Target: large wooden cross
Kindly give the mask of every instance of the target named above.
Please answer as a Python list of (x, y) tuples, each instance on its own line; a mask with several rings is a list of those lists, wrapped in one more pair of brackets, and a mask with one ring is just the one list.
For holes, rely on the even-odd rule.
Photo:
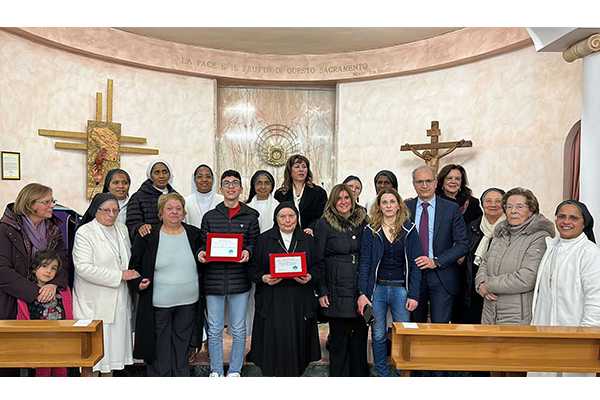
[[(426, 165), (432, 167), (437, 176), (439, 166), (439, 160), (443, 157), (449, 154), (457, 148), (462, 147), (472, 147), (472, 142), (469, 140), (463, 140), (452, 142), (439, 142), (439, 137), (441, 136), (441, 132), (438, 121), (431, 121), (431, 129), (427, 129), (427, 136), (431, 137), (430, 143), (420, 144), (406, 144), (401, 146), (401, 151), (411, 151), (416, 155), (425, 161)], [(440, 153), (439, 150), (446, 150)], [(419, 150), (424, 150), (421, 152), (417, 151)]]
[(114, 168), (120, 168), (120, 153), (127, 153), (154, 155), (159, 154), (159, 149), (124, 146), (120, 143), (146, 144), (146, 138), (121, 135), (121, 124), (112, 121), (113, 103), (113, 81), (108, 78), (107, 89), (106, 121), (102, 121), (102, 92), (96, 92), (96, 119), (87, 121), (87, 132), (79, 132), (39, 129), (38, 134), (42, 136), (84, 140), (84, 143), (55, 142), (55, 149), (82, 150), (87, 152), (87, 168), (86, 191), (87, 198), (91, 199), (94, 195), (102, 190), (104, 178), (107, 172)]

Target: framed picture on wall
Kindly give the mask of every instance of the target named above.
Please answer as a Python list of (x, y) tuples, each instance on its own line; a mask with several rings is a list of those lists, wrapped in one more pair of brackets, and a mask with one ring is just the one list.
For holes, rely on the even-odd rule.
[(2, 151), (0, 154), (0, 160), (1, 172), (2, 180), (20, 180), (21, 176), (20, 153), (16, 152), (8, 152)]

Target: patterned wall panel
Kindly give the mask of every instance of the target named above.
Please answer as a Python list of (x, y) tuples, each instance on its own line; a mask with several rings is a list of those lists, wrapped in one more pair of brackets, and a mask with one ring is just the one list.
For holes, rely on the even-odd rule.
[(278, 166), (274, 165), (279, 157), (284, 162), (290, 154), (297, 153), (303, 154), (310, 160), (315, 182), (329, 190), (334, 183), (336, 156), (334, 137), (335, 127), (335, 89), (276, 88), (240, 87), (218, 87), (218, 128), (216, 144), (218, 174), (227, 169), (236, 169), (241, 173), (245, 187), (243, 197), (247, 197), (249, 181), (252, 175), (257, 169), (266, 169), (275, 176), (277, 188), (283, 182), (284, 165)]

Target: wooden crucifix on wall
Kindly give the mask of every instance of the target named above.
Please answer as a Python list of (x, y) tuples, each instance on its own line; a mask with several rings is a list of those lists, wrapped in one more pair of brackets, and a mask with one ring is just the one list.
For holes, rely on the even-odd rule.
[(85, 143), (55, 142), (55, 149), (83, 150), (87, 152), (87, 164), (86, 195), (89, 200), (97, 193), (102, 191), (104, 178), (107, 172), (120, 166), (120, 154), (128, 153), (154, 155), (159, 154), (159, 149), (124, 146), (121, 143), (146, 144), (146, 139), (142, 137), (127, 136), (121, 135), (121, 124), (112, 121), (113, 103), (113, 81), (108, 78), (107, 89), (106, 121), (102, 121), (102, 92), (96, 92), (96, 119), (87, 121), (87, 132), (78, 132), (38, 129), (38, 135), (43, 136), (85, 140)]
[[(425, 161), (426, 165), (432, 167), (436, 175), (439, 167), (439, 160), (452, 152), (459, 147), (472, 147), (472, 142), (469, 140), (463, 140), (451, 142), (440, 142), (439, 139), (441, 132), (438, 121), (431, 121), (431, 129), (427, 129), (427, 136), (431, 137), (430, 143), (420, 144), (406, 144), (401, 146), (401, 151), (411, 151), (416, 155)], [(418, 151), (422, 149), (422, 153)], [(439, 150), (445, 150), (442, 152)]]

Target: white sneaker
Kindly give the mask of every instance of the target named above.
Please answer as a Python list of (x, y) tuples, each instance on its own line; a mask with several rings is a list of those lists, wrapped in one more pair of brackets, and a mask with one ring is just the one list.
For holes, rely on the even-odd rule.
[(220, 377), (222, 376), (217, 372), (212, 372), (209, 374), (209, 378), (213, 378)]
[(240, 373), (236, 372), (231, 372), (233, 373), (229, 373), (228, 372), (227, 377), (241, 377)]

